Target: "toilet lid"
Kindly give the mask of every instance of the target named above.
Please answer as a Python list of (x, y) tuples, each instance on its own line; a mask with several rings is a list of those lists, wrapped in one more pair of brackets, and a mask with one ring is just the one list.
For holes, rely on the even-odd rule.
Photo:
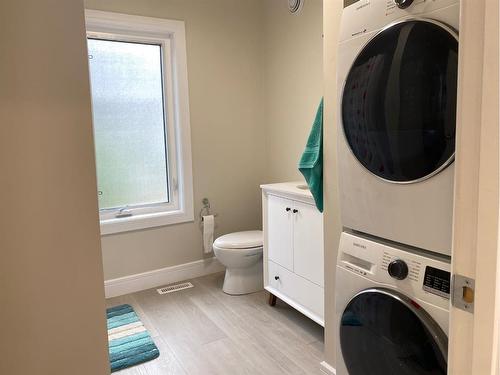
[(213, 245), (220, 248), (231, 249), (241, 249), (259, 247), (263, 245), (263, 235), (261, 230), (257, 230), (255, 231), (245, 231), (232, 233), (224, 235), (216, 239)]

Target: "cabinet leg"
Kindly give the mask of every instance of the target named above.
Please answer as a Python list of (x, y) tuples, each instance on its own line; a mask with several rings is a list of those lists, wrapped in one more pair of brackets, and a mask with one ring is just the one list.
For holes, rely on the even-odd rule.
[(269, 293), (269, 301), (268, 301), (270, 306), (274, 306), (276, 305), (277, 297), (271, 293)]

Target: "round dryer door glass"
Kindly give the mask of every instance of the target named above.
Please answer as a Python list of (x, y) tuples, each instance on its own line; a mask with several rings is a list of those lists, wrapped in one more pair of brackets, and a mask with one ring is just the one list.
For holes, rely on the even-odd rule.
[(430, 375), (447, 374), (447, 337), (441, 329), (423, 309), (412, 302), (406, 297), (396, 292), (383, 289), (370, 289), (360, 293), (352, 299), (346, 308), (341, 318), (340, 327), (340, 342), (343, 359), (346, 367), (350, 375)]
[(453, 161), (455, 146), (458, 46), (457, 36), (452, 29), (433, 21), (414, 20), (398, 23), (382, 31), (371, 39), (356, 58), (347, 76), (342, 97), (342, 118), (345, 137), (354, 155), (370, 172), (388, 181), (403, 183), (416, 182), (436, 174)]

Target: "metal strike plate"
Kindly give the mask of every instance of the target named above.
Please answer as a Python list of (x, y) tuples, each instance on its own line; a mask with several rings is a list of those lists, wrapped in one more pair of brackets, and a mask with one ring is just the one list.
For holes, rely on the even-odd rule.
[(452, 305), (457, 308), (467, 312), (474, 313), (474, 302), (475, 284), (475, 280), (461, 275), (453, 275), (452, 292)]

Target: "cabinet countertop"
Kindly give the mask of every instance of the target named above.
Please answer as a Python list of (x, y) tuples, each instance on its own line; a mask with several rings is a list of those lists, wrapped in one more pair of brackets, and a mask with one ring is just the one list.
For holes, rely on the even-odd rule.
[(314, 204), (314, 200), (310, 191), (304, 181), (293, 181), (295, 182), (290, 182), (270, 184), (265, 184), (260, 186), (264, 192), (269, 193), (273, 193), (276, 195), (282, 195), (291, 197), (293, 199), (297, 199), (303, 201), (307, 203)]

